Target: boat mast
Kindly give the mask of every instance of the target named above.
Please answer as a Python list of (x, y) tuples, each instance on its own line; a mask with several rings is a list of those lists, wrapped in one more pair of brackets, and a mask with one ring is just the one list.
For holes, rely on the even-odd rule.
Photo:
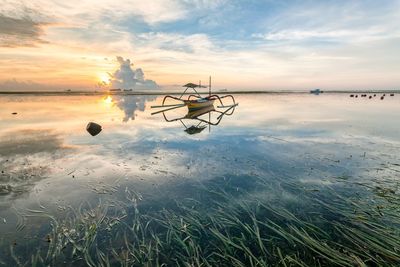
[(211, 76), (209, 76), (209, 96), (211, 96)]

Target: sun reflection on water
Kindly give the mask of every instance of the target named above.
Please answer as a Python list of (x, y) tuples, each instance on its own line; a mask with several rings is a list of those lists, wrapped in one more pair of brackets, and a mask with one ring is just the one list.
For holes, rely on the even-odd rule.
[(110, 105), (114, 102), (113, 101), (112, 97), (108, 95), (108, 97), (107, 95), (104, 99), (103, 97), (103, 102), (108, 105)]

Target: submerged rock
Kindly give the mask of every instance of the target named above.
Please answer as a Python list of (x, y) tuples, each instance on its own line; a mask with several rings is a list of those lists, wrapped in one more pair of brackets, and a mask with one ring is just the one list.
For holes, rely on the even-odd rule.
[(86, 128), (86, 129), (89, 133), (90, 134), (93, 136), (95, 136), (99, 134), (102, 130), (102, 126), (98, 124), (93, 122), (89, 122)]

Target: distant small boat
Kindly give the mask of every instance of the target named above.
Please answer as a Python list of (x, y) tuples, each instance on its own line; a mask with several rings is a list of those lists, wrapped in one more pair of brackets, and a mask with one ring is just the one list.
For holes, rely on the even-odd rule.
[(312, 89), (314, 90), (310, 90), (310, 91), (311, 94), (320, 95), (318, 94), (323, 93), (323, 91), (319, 89)]

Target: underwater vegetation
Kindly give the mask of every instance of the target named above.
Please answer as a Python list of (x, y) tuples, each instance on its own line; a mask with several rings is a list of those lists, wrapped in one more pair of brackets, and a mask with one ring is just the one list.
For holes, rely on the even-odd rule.
[[(272, 185), (259, 178), (252, 181), (252, 186), (238, 188), (238, 181), (246, 177), (233, 177), (222, 184), (217, 180), (186, 185), (188, 196), (181, 199), (172, 198), (168, 201), (157, 199), (147, 201), (141, 194), (125, 188), (125, 201), (100, 202), (93, 206), (88, 203), (77, 209), (68, 208), (64, 218), (56, 218), (41, 210), (29, 212), (28, 216), (49, 218), (52, 228), (40, 233), (37, 240), (32, 239), (24, 244), (10, 244), (8, 253), (1, 259), (0, 263), (12, 262), (20, 266), (45, 266), (49, 265), (80, 266), (384, 266), (397, 266), (400, 262), (400, 197), (395, 191), (379, 187), (369, 193), (362, 185), (351, 198), (345, 191), (332, 187), (310, 190), (298, 183), (278, 181), (287, 198), (297, 196), (291, 201), (283, 201), (281, 197), (271, 196)], [(370, 201), (365, 201), (365, 194), (370, 194)]]

